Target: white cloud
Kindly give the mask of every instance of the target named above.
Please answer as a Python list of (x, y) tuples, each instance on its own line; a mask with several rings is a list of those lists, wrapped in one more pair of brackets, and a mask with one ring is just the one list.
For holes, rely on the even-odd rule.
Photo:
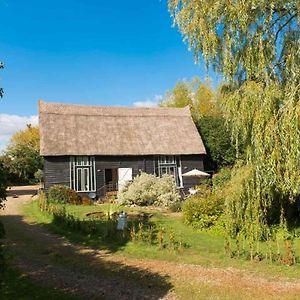
[(153, 99), (148, 99), (144, 101), (138, 101), (133, 103), (133, 106), (138, 107), (157, 107), (159, 102), (163, 99), (163, 96), (161, 95), (155, 95)]
[(38, 124), (38, 116), (35, 115), (31, 116), (24, 116), (5, 114), (0, 114), (0, 152), (4, 150), (8, 142), (13, 134), (20, 130), (25, 129), (26, 125), (30, 124), (34, 126)]

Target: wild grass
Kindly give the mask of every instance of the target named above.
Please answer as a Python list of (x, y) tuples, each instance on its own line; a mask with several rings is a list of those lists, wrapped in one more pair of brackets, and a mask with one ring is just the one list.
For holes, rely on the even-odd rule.
[[(231, 258), (226, 255), (224, 251), (224, 238), (215, 234), (213, 235), (208, 232), (199, 231), (183, 223), (179, 214), (169, 214), (163, 211), (157, 211), (141, 208), (130, 208), (122, 207), (110, 204), (105, 204), (98, 206), (86, 206), (66, 205), (66, 212), (79, 218), (83, 221), (89, 220), (85, 213), (100, 211), (108, 211), (112, 212), (121, 210), (150, 212), (153, 214), (148, 223), (143, 224), (140, 229), (138, 224), (134, 228), (134, 234), (132, 227), (126, 239), (104, 239), (98, 235), (81, 233), (55, 223), (51, 215), (40, 211), (37, 201), (33, 201), (24, 208), (25, 214), (33, 221), (45, 226), (50, 230), (61, 235), (74, 242), (113, 252), (117, 255), (142, 258), (170, 261), (214, 267), (231, 267), (240, 268), (275, 276), (277, 275), (295, 278), (299, 278), (300, 274), (300, 266), (297, 264), (291, 267), (279, 264), (275, 262), (271, 263), (266, 260), (258, 262), (251, 262), (241, 258)], [(300, 242), (297, 238), (294, 243), (294, 247), (296, 254), (300, 254)], [(154, 242), (150, 235), (155, 235), (156, 237)], [(262, 249), (267, 246), (262, 244)]]

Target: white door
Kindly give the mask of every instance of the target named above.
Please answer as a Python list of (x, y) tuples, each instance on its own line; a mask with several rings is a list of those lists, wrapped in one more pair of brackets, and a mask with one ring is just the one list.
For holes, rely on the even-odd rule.
[(118, 168), (118, 190), (121, 190), (124, 185), (127, 181), (131, 181), (132, 179), (132, 168)]

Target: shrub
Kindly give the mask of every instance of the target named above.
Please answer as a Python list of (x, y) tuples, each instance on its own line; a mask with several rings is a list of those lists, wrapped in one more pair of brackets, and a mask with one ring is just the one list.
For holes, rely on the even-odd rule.
[(176, 188), (175, 180), (172, 176), (166, 175), (161, 178), (155, 176), (150, 174), (142, 173), (140, 175), (135, 177), (131, 183), (127, 183), (118, 194), (118, 199), (120, 203), (127, 205), (133, 205), (146, 206), (153, 205), (167, 207), (174, 203), (178, 202), (180, 198), (179, 194)]
[(48, 203), (49, 204), (45, 194), (44, 192), (40, 192), (38, 195), (38, 204), (41, 211), (47, 211), (48, 207)]
[(50, 187), (48, 196), (49, 202), (56, 203), (64, 204), (68, 203), (73, 204), (80, 204), (81, 202), (79, 195), (73, 190), (66, 186), (62, 185), (55, 185), (51, 187)]
[(214, 174), (212, 181), (213, 181), (213, 186), (218, 188), (222, 188), (230, 181), (231, 177), (231, 168), (227, 167), (228, 168), (222, 168), (219, 173)]
[(180, 197), (178, 191), (176, 187), (176, 184), (173, 176), (168, 175), (164, 175), (162, 178), (156, 177), (156, 181), (154, 186), (153, 188), (155, 189), (157, 198), (156, 199), (154, 205), (158, 206), (167, 207), (180, 201)]
[(93, 201), (89, 198), (85, 196), (81, 198), (81, 204), (86, 205), (92, 205), (93, 203)]
[(40, 185), (41, 185), (41, 184), (43, 180), (43, 171), (40, 169), (38, 169), (34, 174), (35, 179), (38, 180)]
[(181, 212), (182, 210), (182, 202), (178, 202), (180, 201), (176, 202), (170, 205), (169, 208), (171, 212)]
[(196, 228), (204, 229), (214, 226), (223, 211), (224, 200), (216, 194), (208, 191), (205, 193), (198, 193), (194, 195), (189, 197), (184, 203), (182, 208), (184, 220), (185, 223), (191, 225)]

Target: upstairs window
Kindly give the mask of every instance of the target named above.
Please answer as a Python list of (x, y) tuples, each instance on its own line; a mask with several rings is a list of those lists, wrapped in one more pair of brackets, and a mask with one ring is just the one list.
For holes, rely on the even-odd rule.
[(78, 192), (96, 192), (96, 187), (95, 164), (95, 158), (91, 156), (76, 156), (70, 158), (70, 187)]
[(165, 174), (167, 174), (173, 176), (176, 182), (177, 187), (182, 187), (183, 185), (181, 171), (181, 162), (180, 157), (165, 155), (163, 156), (159, 156), (158, 159), (158, 176), (161, 177)]

